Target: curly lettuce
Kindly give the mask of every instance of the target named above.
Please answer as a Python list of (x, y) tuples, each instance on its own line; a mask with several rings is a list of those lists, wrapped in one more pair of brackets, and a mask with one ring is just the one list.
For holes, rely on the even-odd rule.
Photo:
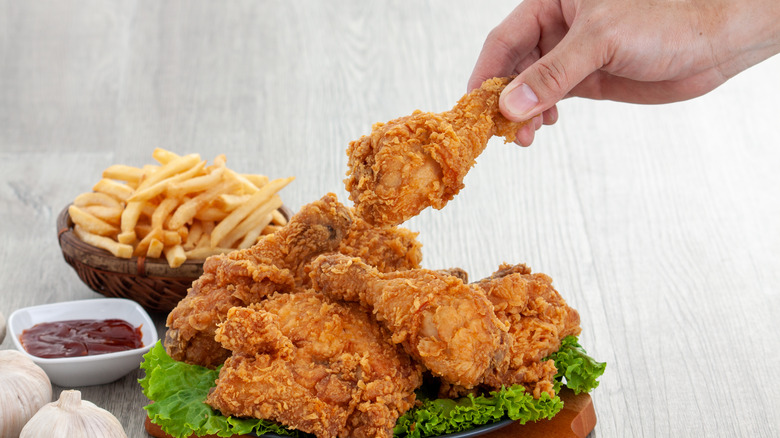
[[(308, 435), (267, 420), (225, 417), (204, 402), (219, 373), (219, 368), (215, 370), (176, 361), (169, 357), (159, 341), (145, 356), (141, 367), (145, 372), (145, 377), (139, 380), (144, 393), (152, 402), (144, 408), (152, 422), (158, 425), (162, 430), (176, 438), (211, 434), (223, 437), (253, 433), (259, 436), (265, 434), (304, 437)], [(562, 409), (563, 403), (559, 397), (544, 393), (536, 400), (518, 384), (479, 396), (469, 395), (456, 400), (430, 398), (420, 390), (417, 395), (420, 404), (400, 417), (393, 431), (395, 437), (424, 438), (462, 431), (508, 418), (523, 423), (551, 418)], [(603, 374), (606, 364), (595, 361), (585, 351), (573, 335), (563, 339), (559, 351), (551, 355), (559, 371), (556, 376), (557, 386), (565, 385), (576, 393), (587, 392), (598, 386), (597, 378)]]
[(551, 397), (545, 392), (539, 399), (535, 399), (518, 384), (511, 387), (491, 392), (486, 396), (477, 396), (469, 395), (456, 400), (448, 399), (423, 400), (422, 405), (414, 408), (399, 418), (393, 431), (395, 436), (414, 438), (433, 437), (462, 431), (508, 418), (523, 423), (544, 419), (550, 419), (562, 409), (563, 404), (559, 397)]
[(551, 355), (548, 359), (553, 359), (556, 367), (558, 371), (555, 377), (557, 384), (556, 393), (562, 382), (565, 382), (565, 386), (572, 390), (576, 394), (587, 393), (596, 388), (599, 384), (598, 379), (605, 371), (606, 367), (606, 363), (597, 361), (588, 355), (575, 336), (568, 336), (563, 339), (559, 350)]
[(204, 402), (210, 390), (214, 385), (219, 373), (219, 368), (214, 370), (177, 361), (169, 356), (159, 340), (144, 357), (141, 367), (145, 372), (145, 377), (139, 380), (145, 396), (154, 402), (144, 407), (151, 421), (159, 426), (165, 432), (176, 438), (188, 437), (193, 434), (200, 435), (207, 435), (211, 434), (224, 437), (254, 433), (260, 435), (271, 433), (279, 435), (302, 436), (299, 432), (291, 430), (277, 423), (260, 419), (244, 419), (223, 416)]

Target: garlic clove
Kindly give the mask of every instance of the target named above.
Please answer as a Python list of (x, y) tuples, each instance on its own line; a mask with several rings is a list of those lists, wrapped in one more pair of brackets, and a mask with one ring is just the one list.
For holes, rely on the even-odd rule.
[(52, 389), (50, 381), (45, 372), (26, 355), (16, 350), (0, 350), (0, 437), (7, 438), (13, 438), (17, 437), (25, 424), (40, 408), (52, 400)]
[(4, 340), (6, 333), (6, 321), (1, 311), (0, 314), (0, 342), (1, 344)]
[(72, 437), (93, 438), (127, 438), (123, 428), (121, 424), (114, 415), (86, 400), (82, 400), (80, 390), (67, 390), (61, 392), (59, 399), (42, 407), (28, 422), (21, 431), (20, 438), (68, 438)]

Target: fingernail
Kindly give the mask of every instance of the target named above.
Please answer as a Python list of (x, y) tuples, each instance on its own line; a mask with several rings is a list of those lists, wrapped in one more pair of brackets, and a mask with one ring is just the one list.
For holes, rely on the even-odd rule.
[(539, 102), (538, 98), (531, 88), (526, 84), (520, 84), (520, 85), (509, 91), (505, 98), (506, 109), (516, 116), (521, 117), (530, 115), (529, 113), (534, 109)]

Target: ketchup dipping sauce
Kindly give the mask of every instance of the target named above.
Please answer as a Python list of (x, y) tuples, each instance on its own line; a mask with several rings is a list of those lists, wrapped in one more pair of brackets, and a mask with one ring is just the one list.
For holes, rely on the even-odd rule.
[(40, 323), (22, 332), (20, 340), (24, 348), (29, 354), (42, 358), (62, 358), (104, 354), (135, 349), (143, 347), (141, 327), (135, 327), (123, 319), (114, 319), (96, 320), (84, 319), (82, 320), (70, 320)]

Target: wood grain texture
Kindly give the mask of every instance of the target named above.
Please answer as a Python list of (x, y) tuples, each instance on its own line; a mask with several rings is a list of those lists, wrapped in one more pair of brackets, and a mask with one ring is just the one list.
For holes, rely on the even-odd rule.
[[(487, 275), (502, 262), (523, 262), (552, 276), (558, 289), (582, 315), (582, 342), (595, 357), (609, 363), (601, 385), (592, 395), (599, 422), (591, 437), (728, 436), (780, 437), (780, 383), (776, 377), (780, 355), (780, 90), (780, 58), (775, 57), (737, 76), (707, 96), (674, 105), (642, 106), (580, 100), (561, 102), (559, 123), (541, 130), (533, 147), (522, 149), (494, 139), (466, 179), (466, 188), (442, 211), (427, 211), (405, 224), (420, 234), (426, 267), (462, 266), (475, 278)], [(56, 244), (55, 215), (80, 192), (90, 189), (104, 168), (114, 163), (145, 164), (157, 146), (210, 159), (223, 152), (232, 168), (280, 177), (295, 175), (297, 180), (281, 194), (293, 211), (330, 191), (347, 201), (343, 183), (348, 142), (370, 131), (371, 125), (419, 110), (447, 110), (461, 96), (486, 34), (517, 4), (512, 1), (361, 2), (147, 1), (0, 1), (0, 311), (7, 316), (19, 307), (95, 296), (65, 263)], [(145, 437), (138, 371), (113, 384), (82, 389), (84, 397), (116, 414), (130, 437)], [(156, 315), (160, 335), (165, 315)]]

